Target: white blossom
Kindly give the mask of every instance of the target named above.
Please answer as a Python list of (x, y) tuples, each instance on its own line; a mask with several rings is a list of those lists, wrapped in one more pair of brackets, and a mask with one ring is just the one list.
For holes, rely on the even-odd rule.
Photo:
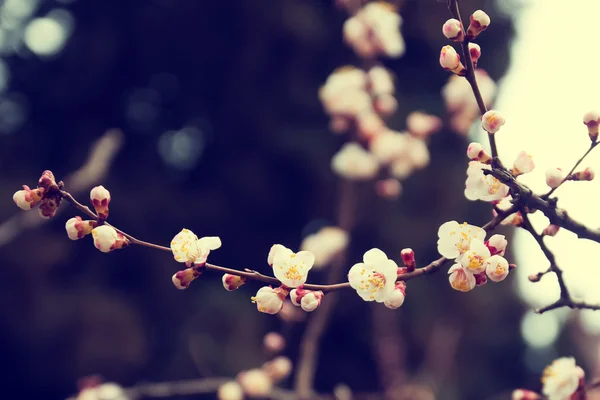
[(494, 234), (487, 240), (486, 244), (490, 251), (491, 255), (497, 255), (504, 256), (506, 248), (508, 243), (504, 235)]
[(97, 227), (92, 230), (92, 234), (94, 242), (95, 247), (99, 250), (103, 252), (109, 252), (114, 249), (118, 239), (118, 235), (117, 231), (113, 228), (107, 225), (103, 225)]
[(280, 333), (274, 332), (268, 332), (263, 338), (263, 344), (266, 350), (272, 353), (279, 353), (284, 349), (286, 345), (286, 341), (284, 337)]
[(96, 212), (101, 219), (107, 219), (109, 212), (109, 204), (111, 200), (110, 192), (102, 186), (97, 186), (92, 188), (90, 192), (90, 200), (96, 211)]
[(509, 265), (506, 259), (499, 255), (494, 255), (485, 260), (485, 264), (484, 265), (486, 273), (489, 279), (495, 282), (499, 282), (505, 279), (509, 272)]
[(18, 191), (13, 194), (13, 200), (17, 206), (23, 210), (30, 210), (42, 200), (43, 194), (43, 189), (38, 188), (34, 189), (30, 189), (27, 185), (23, 185), (23, 189)]
[(455, 264), (448, 270), (449, 277), (449, 281), (452, 288), (459, 291), (463, 292), (467, 292), (473, 289), (476, 285), (476, 280), (473, 274), (466, 270), (459, 264)]
[(97, 225), (96, 221), (89, 220), (83, 221), (81, 217), (78, 216), (71, 218), (66, 222), (65, 227), (68, 237), (72, 240), (78, 240), (91, 233), (92, 231)]
[(405, 291), (406, 284), (402, 281), (400, 281), (395, 284), (395, 288), (388, 298), (384, 301), (384, 305), (388, 308), (392, 309), (396, 309), (400, 307), (404, 303), (406, 294)]
[(489, 110), (481, 117), (482, 125), (483, 129), (489, 133), (493, 134), (497, 132), (505, 123), (505, 118), (497, 111), (493, 110)]
[(444, 69), (448, 70), (453, 71), (459, 68), (461, 64), (460, 57), (456, 51), (452, 46), (448, 45), (441, 48), (439, 60), (440, 64)]
[(77, 400), (130, 400), (123, 388), (117, 384), (108, 382), (98, 385), (99, 386), (88, 387), (81, 390), (76, 399)]
[(303, 310), (307, 312), (311, 312), (320, 306), (322, 299), (324, 295), (322, 291), (309, 291), (301, 298), (300, 305)]
[(261, 369), (253, 369), (239, 373), (237, 379), (245, 394), (251, 398), (260, 397), (267, 397), (271, 391), (273, 384), (272, 380), (266, 372)]
[(375, 66), (370, 69), (367, 74), (369, 79), (370, 90), (373, 95), (377, 96), (385, 94), (393, 94), (395, 89), (393, 79), (390, 71), (385, 68), (381, 66)]
[(470, 244), (469, 250), (465, 252), (461, 259), (461, 263), (464, 269), (472, 274), (478, 274), (486, 270), (486, 266), (485, 262), (491, 255), (491, 254), (488, 248), (481, 239), (473, 239)]
[(256, 303), (258, 311), (269, 314), (276, 314), (280, 311), (283, 306), (283, 303), (287, 294), (287, 291), (281, 288), (274, 289), (270, 286), (266, 286), (259, 289), (256, 295), (251, 298), (252, 302)]
[(393, 260), (389, 260), (383, 251), (375, 248), (366, 252), (363, 257), (364, 262), (355, 264), (349, 271), (348, 277), (351, 287), (355, 289), (361, 298), (366, 301), (375, 301), (381, 303), (387, 300), (394, 291), (397, 274), (397, 265)]
[(221, 247), (221, 241), (219, 237), (203, 237), (199, 239), (193, 232), (187, 229), (182, 229), (183, 230), (173, 238), (170, 245), (174, 257), (177, 262), (185, 263), (188, 266), (195, 264), (203, 265), (206, 261), (210, 251), (215, 250)]
[(308, 273), (313, 266), (315, 257), (310, 251), (300, 251), (296, 254), (287, 248), (280, 249), (274, 254), (273, 261), (273, 271), (276, 278), (284, 285), (289, 288), (294, 288), (303, 285), (306, 281)]
[(534, 169), (535, 165), (531, 155), (524, 151), (521, 151), (518, 155), (514, 163), (513, 168), (513, 174), (518, 175), (531, 172)]
[(496, 178), (489, 174), (484, 174), (483, 170), (491, 170), (491, 166), (477, 161), (470, 161), (467, 170), (467, 178), (465, 184), (465, 197), (470, 200), (496, 201), (506, 197), (509, 191), (508, 186), (504, 185)]
[(379, 166), (377, 161), (373, 155), (365, 150), (358, 143), (350, 142), (352, 143), (347, 143), (336, 153), (332, 159), (332, 168), (338, 175), (351, 180), (367, 180), (373, 178), (377, 173), (379, 169)]
[(449, 221), (440, 226), (438, 233), (438, 252), (443, 256), (449, 259), (456, 259), (458, 262), (462, 256), (469, 250), (472, 240), (484, 240), (486, 233), (482, 228), (465, 223), (461, 224), (455, 221)]
[(559, 168), (549, 168), (546, 172), (545, 176), (546, 178), (546, 183), (549, 187), (554, 188), (560, 186), (567, 176), (565, 172), (561, 171), (563, 170)]
[(544, 370), (542, 380), (543, 386), (542, 393), (547, 396), (548, 400), (569, 400), (572, 394), (577, 390), (579, 383), (581, 371), (576, 365), (574, 358), (563, 357), (555, 360)]
[(342, 252), (347, 246), (349, 241), (349, 237), (347, 232), (337, 227), (330, 226), (320, 229), (317, 233), (306, 236), (302, 242), (301, 249), (313, 253), (315, 258), (313, 266), (319, 268), (330, 264), (336, 256)]
[(237, 382), (233, 381), (229, 381), (220, 386), (218, 390), (217, 395), (218, 400), (243, 400), (244, 396), (243, 390), (241, 386)]
[(464, 33), (462, 25), (459, 20), (453, 18), (448, 20), (443, 24), (442, 31), (444, 35), (447, 39), (454, 40), (459, 42), (463, 41), (464, 37)]

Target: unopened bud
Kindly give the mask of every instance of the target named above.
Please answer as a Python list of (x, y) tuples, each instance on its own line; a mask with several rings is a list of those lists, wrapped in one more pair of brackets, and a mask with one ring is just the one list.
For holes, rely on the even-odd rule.
[(583, 115), (583, 123), (587, 126), (588, 130), (589, 136), (592, 142), (596, 142), (598, 135), (600, 119), (600, 114), (594, 111), (590, 111)]
[(123, 248), (129, 245), (129, 240), (120, 233), (110, 226), (106, 225), (102, 225), (97, 227), (92, 230), (92, 234), (94, 241), (94, 246), (98, 249), (103, 252), (109, 252), (113, 250)]
[(243, 400), (244, 396), (243, 390), (241, 386), (235, 381), (231, 381), (225, 383), (219, 387), (217, 394), (218, 400)]
[(48, 219), (54, 217), (57, 211), (61, 201), (61, 195), (57, 192), (53, 192), (55, 193), (51, 195), (47, 195), (41, 200), (38, 211), (41, 217)]
[(95, 209), (97, 213), (99, 218), (103, 220), (108, 218), (109, 212), (109, 204), (111, 199), (110, 192), (102, 186), (96, 186), (91, 190), (90, 194), (90, 198), (91, 202)]
[(518, 176), (530, 172), (534, 169), (535, 165), (531, 156), (531, 155), (524, 151), (521, 151), (518, 155), (514, 163), (513, 168), (511, 172), (514, 176)]
[(390, 309), (396, 309), (400, 307), (404, 303), (406, 294), (406, 284), (403, 280), (398, 282), (396, 282), (394, 291), (390, 294), (384, 302), (385, 306)]
[(290, 359), (283, 356), (279, 356), (270, 361), (263, 364), (262, 369), (264, 370), (274, 383), (281, 381), (289, 376), (292, 370), (292, 363)]
[(481, 10), (476, 10), (470, 17), (470, 24), (467, 30), (467, 37), (470, 41), (475, 38), (490, 25), (491, 20), (487, 13)]
[(562, 184), (566, 177), (566, 174), (559, 168), (551, 168), (547, 170), (545, 175), (546, 179), (546, 184), (551, 188), (556, 188)]
[(191, 283), (193, 281), (200, 276), (202, 272), (199, 267), (190, 267), (179, 271), (175, 273), (172, 277), (172, 281), (174, 285), (177, 289), (182, 290), (187, 289)]
[(443, 24), (442, 31), (445, 37), (456, 42), (462, 42), (464, 39), (464, 31), (461, 22), (458, 20), (453, 18), (448, 20)]
[(487, 164), (489, 164), (492, 158), (491, 155), (486, 152), (481, 144), (476, 142), (472, 142), (467, 149), (467, 156), (472, 160)]
[(473, 67), (476, 68), (478, 61), (481, 56), (481, 49), (479, 45), (475, 43), (470, 43), (468, 44), (469, 54), (473, 63)]
[(452, 72), (458, 75), (464, 74), (465, 70), (464, 65), (460, 62), (460, 57), (452, 46), (448, 45), (442, 48), (440, 54), (440, 64), (444, 69)]
[(23, 189), (18, 191), (13, 194), (13, 200), (17, 206), (23, 210), (29, 210), (39, 203), (42, 199), (44, 190), (39, 188), (34, 189), (30, 189), (28, 185), (23, 185)]
[(227, 291), (232, 291), (237, 289), (247, 282), (247, 278), (235, 275), (225, 273), (222, 278), (222, 282), (224, 287)]
[(38, 186), (47, 189), (51, 186), (56, 185), (55, 177), (54, 177), (53, 173), (49, 170), (45, 170), (42, 174), (38, 182)]
[(251, 298), (252, 302), (256, 303), (258, 311), (269, 314), (273, 315), (278, 313), (282, 309), (284, 300), (288, 293), (287, 289), (279, 287), (274, 289), (270, 286), (266, 286), (259, 289), (256, 295)]
[(544, 229), (542, 234), (546, 236), (555, 236), (558, 232), (560, 228), (560, 226), (554, 224), (550, 224)]
[(263, 344), (266, 350), (271, 353), (278, 353), (282, 351), (285, 347), (286, 343), (285, 338), (280, 334), (276, 332), (269, 332), (264, 336), (263, 340)]
[(509, 271), (513, 270), (513, 269), (517, 268), (517, 265), (513, 263), (511, 263), (507, 266), (509, 266)]
[(415, 256), (414, 251), (410, 248), (406, 248), (402, 250), (401, 251), (401, 258), (406, 268), (409, 273), (414, 271), (416, 267)]
[(585, 170), (576, 172), (569, 176), (567, 179), (577, 181), (590, 181), (594, 179), (595, 177), (595, 173), (593, 169), (589, 167), (588, 166)]
[(81, 217), (77, 216), (70, 219), (66, 222), (65, 226), (68, 236), (72, 240), (78, 240), (91, 233), (93, 229), (97, 226), (97, 222), (92, 220), (83, 221)]
[(528, 280), (531, 282), (535, 283), (540, 281), (543, 274), (537, 273), (539, 274), (531, 274), (528, 276)]
[(504, 256), (506, 248), (508, 243), (504, 235), (496, 234), (491, 236), (489, 240), (485, 242), (485, 244), (490, 252), (491, 256), (496, 255)]
[(491, 134), (496, 133), (505, 123), (505, 118), (498, 112), (494, 110), (489, 110), (481, 117), (482, 125), (484, 130)]
[(303, 295), (300, 301), (300, 305), (303, 310), (307, 312), (311, 312), (320, 306), (322, 298), (323, 298), (324, 294), (322, 291), (308, 291), (304, 296)]

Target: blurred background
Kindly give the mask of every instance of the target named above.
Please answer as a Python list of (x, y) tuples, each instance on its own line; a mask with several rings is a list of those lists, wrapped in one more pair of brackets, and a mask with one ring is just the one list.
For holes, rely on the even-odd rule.
[[(352, 50), (342, 43), (342, 24), (348, 15), (328, 0), (5, 0), (0, 2), (0, 169), (0, 256), (4, 278), (0, 280), (1, 384), (4, 399), (63, 399), (76, 392), (78, 379), (95, 373), (123, 385), (204, 377), (231, 376), (266, 361), (260, 344), (266, 331), (282, 331), (289, 341), (285, 352), (294, 362), (306, 321), (291, 323), (258, 312), (249, 299), (261, 285), (252, 282), (231, 293), (222, 289), (220, 274), (207, 273), (186, 291), (175, 290), (170, 278), (180, 267), (169, 254), (138, 247), (107, 254), (97, 252), (89, 238), (74, 243), (66, 238), (64, 222), (77, 213), (65, 205), (49, 224), (19, 210), (10, 197), (23, 184), (34, 186), (43, 169), (51, 169), (83, 203), (91, 186), (101, 183), (112, 192), (110, 222), (136, 237), (166, 246), (183, 227), (203, 236), (220, 235), (224, 246), (211, 254), (211, 262), (233, 268), (251, 268), (269, 274), (266, 255), (274, 242), (296, 250), (305, 236), (335, 222), (338, 186), (329, 161), (345, 139), (332, 134), (316, 93), (333, 69), (345, 64), (360, 65)], [(464, 294), (451, 290), (444, 272), (409, 282), (406, 303), (396, 311), (365, 303), (352, 291), (343, 291), (322, 343), (315, 389), (328, 393), (341, 383), (358, 392), (382, 392), (384, 377), (399, 387), (415, 387), (440, 399), (508, 399), (513, 388), (539, 389), (540, 372), (554, 357), (574, 355), (591, 377), (597, 369), (599, 324), (562, 309), (542, 316), (531, 314), (532, 307), (549, 303), (558, 294), (552, 277), (535, 286), (526, 275), (546, 268), (530, 240), (516, 242), (518, 269), (504, 282)], [(589, 62), (579, 77), (552, 48), (562, 37), (574, 55), (586, 54), (597, 34), (593, 32), (593, 1), (460, 0), (464, 16), (481, 7), (492, 16), (492, 25), (478, 40), (484, 54), (479, 63), (499, 85), (498, 105), (510, 122), (498, 145), (509, 163), (524, 144), (549, 153), (538, 168), (540, 173), (560, 156), (566, 168), (585, 150), (587, 137), (579, 117), (598, 101), (591, 82), (595, 63)], [(401, 198), (395, 202), (378, 198), (369, 184), (359, 184), (356, 199), (358, 207), (348, 258), (353, 264), (371, 247), (379, 247), (398, 261), (401, 248), (412, 247), (421, 266), (437, 258), (437, 228), (448, 219), (483, 224), (491, 217), (487, 204), (467, 202), (463, 194), (468, 139), (445, 127), (430, 140), (431, 164), (406, 180)], [(406, 0), (399, 2), (406, 55), (383, 63), (395, 73), (399, 111), (387, 123), (400, 131), (409, 112), (419, 110), (445, 118), (446, 110), (440, 92), (449, 76), (438, 64), (439, 48), (446, 43), (440, 28), (449, 15), (444, 1)], [(566, 276), (582, 296), (595, 294), (590, 270), (578, 280), (568, 270)], [(102, 150), (91, 168), (80, 170), (100, 137)], [(568, 264), (580, 264), (585, 257), (571, 253), (558, 254)], [(387, 372), (382, 370), (382, 342), (391, 360)], [(325, 271), (311, 273), (310, 282), (325, 282)], [(572, 200), (591, 194), (589, 185)], [(554, 28), (570, 19), (574, 26)]]

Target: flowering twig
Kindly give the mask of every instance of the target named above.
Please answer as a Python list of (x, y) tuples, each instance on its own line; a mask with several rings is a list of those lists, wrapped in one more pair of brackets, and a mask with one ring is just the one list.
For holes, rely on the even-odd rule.
[(591, 152), (600, 142), (598, 141), (592, 141), (590, 146), (587, 150), (583, 155), (575, 164), (559, 185), (551, 189), (550, 191), (543, 195), (541, 197), (545, 199), (548, 199), (550, 195), (552, 195), (556, 189), (557, 189), (574, 173), (576, 169), (581, 163)]
[(600, 305), (594, 305), (583, 302), (573, 300), (569, 291), (564, 281), (563, 272), (556, 262), (555, 257), (551, 250), (547, 247), (543, 240), (543, 236), (537, 233), (533, 227), (527, 214), (522, 210), (523, 218), (523, 228), (529, 232), (534, 238), (540, 247), (550, 264), (549, 268), (546, 270), (530, 277), (531, 282), (538, 282), (546, 273), (554, 272), (557, 278), (560, 290), (560, 298), (555, 302), (542, 308), (536, 309), (536, 312), (540, 314), (553, 309), (564, 307), (568, 307), (574, 309), (585, 309), (600, 310)]

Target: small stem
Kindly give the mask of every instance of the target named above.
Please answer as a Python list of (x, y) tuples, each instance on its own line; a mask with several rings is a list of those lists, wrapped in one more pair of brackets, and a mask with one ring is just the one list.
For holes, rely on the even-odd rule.
[(546, 199), (551, 195), (553, 194), (555, 190), (559, 188), (567, 179), (570, 176), (574, 173), (576, 169), (581, 163), (591, 152), (600, 142), (596, 141), (597, 142), (592, 142), (590, 146), (586, 152), (584, 154), (575, 164), (563, 180), (557, 187), (553, 188), (547, 193), (541, 196), (542, 198)]

